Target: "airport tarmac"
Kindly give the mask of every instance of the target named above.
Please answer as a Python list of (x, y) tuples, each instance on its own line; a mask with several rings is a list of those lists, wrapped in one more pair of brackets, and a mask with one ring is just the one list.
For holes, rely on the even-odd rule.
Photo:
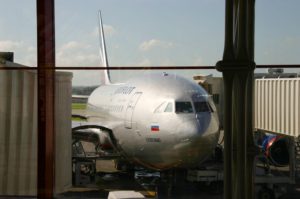
[[(82, 198), (95, 199), (106, 199), (110, 191), (127, 190), (132, 190), (137, 191), (141, 193), (147, 198), (156, 198), (155, 188), (150, 186), (144, 186), (139, 182), (135, 180), (132, 174), (123, 173), (118, 172), (114, 169), (113, 165), (113, 161), (109, 160), (100, 160), (96, 162), (96, 167), (98, 174), (95, 185), (88, 185), (84, 187), (73, 187), (67, 192), (56, 197), (56, 198), (69, 199), (78, 199)], [(212, 193), (213, 188), (208, 186), (202, 185), (195, 183), (185, 183), (185, 185), (181, 187), (177, 187), (176, 193), (172, 195), (171, 199), (194, 199), (198, 198), (205, 199), (222, 199), (224, 194), (216, 194)], [(296, 185), (292, 185), (288, 186), (288, 192), (280, 197), (280, 199), (300, 199), (300, 181), (296, 181)], [(103, 172), (111, 172), (108, 175)]]
[[(126, 190), (134, 190), (139, 192), (143, 194), (147, 198), (156, 198), (155, 194), (153, 190), (147, 190), (139, 184), (131, 179), (124, 174), (118, 176), (115, 180), (111, 181), (103, 182), (103, 184), (99, 184), (96, 186), (87, 187), (83, 188), (71, 188), (69, 192), (60, 195), (55, 198), (70, 199), (79, 199), (83, 198), (94, 199), (107, 199), (109, 191)], [(185, 191), (180, 192), (176, 192), (176, 195), (174, 195), (170, 198), (179, 199), (193, 199), (197, 198), (210, 199), (222, 199), (224, 195), (213, 195), (209, 193), (203, 188), (197, 188), (192, 186), (190, 187), (185, 187)]]
[[(106, 199), (110, 191), (127, 190), (133, 190), (142, 193), (145, 197), (150, 198), (156, 198), (155, 188), (152, 186), (142, 186), (142, 183), (135, 180), (132, 174), (125, 173), (119, 172), (114, 168), (114, 162), (111, 160), (97, 160), (96, 165), (97, 175), (95, 184), (82, 187), (73, 187), (67, 192), (56, 197), (56, 198), (69, 199), (78, 199), (82, 198), (95, 199)], [(176, 192), (171, 198), (174, 199), (194, 199), (198, 198), (205, 199), (222, 199), (224, 194), (216, 194), (212, 193), (213, 188), (208, 186), (202, 185), (195, 183), (184, 183), (184, 186), (180, 187), (177, 187)], [(288, 193), (280, 197), (280, 199), (300, 199), (300, 180), (296, 182), (296, 185), (290, 185), (288, 188)], [(105, 172), (109, 172), (109, 174), (105, 174)]]
[[(81, 199), (85, 198), (90, 199), (107, 199), (108, 194), (110, 190), (103, 190), (96, 188), (73, 188), (68, 192), (60, 195), (54, 198), (61, 199)], [(204, 199), (223, 199), (223, 195), (213, 195), (199, 189), (200, 190), (194, 190), (184, 193), (180, 196), (179, 195), (174, 197), (171, 198), (173, 199), (195, 199), (199, 198)], [(299, 188), (278, 198), (279, 199), (299, 199), (300, 197), (300, 186)], [(155, 198), (155, 196), (148, 196), (146, 195), (147, 198)]]
[[(96, 170), (97, 174), (95, 179), (95, 183), (87, 185), (80, 187), (72, 187), (68, 192), (59, 195), (55, 198), (70, 199), (77, 199), (81, 198), (96, 199), (106, 199), (110, 191), (127, 190), (133, 190), (142, 193), (145, 197), (150, 198), (156, 198), (156, 188), (152, 185), (138, 181), (135, 179), (133, 174), (121, 172), (115, 169), (113, 160), (96, 160)], [(209, 187), (205, 186), (196, 185), (196, 187), (194, 183), (189, 183), (179, 189), (176, 189), (176, 195), (171, 198), (178, 199), (192, 199), (196, 198), (211, 199), (219, 199), (223, 198), (222, 194), (216, 195), (211, 195)], [(91, 145), (85, 143), (84, 147), (92, 149)]]
[[(124, 184), (118, 189), (118, 186), (124, 182), (124, 179), (118, 179), (118, 182), (114, 184), (113, 188), (111, 187), (107, 189), (103, 188), (89, 187), (91, 188), (73, 188), (68, 192), (60, 195), (55, 198), (60, 199), (80, 199), (84, 198), (91, 199), (107, 199), (107, 198), (109, 191), (118, 190), (133, 190), (141, 192), (145, 197), (150, 198), (156, 198), (155, 196), (147, 194), (147, 192), (140, 187), (139, 186), (133, 187), (132, 188), (133, 184), (130, 185), (132, 186), (128, 186), (128, 183), (124, 188)], [(175, 199), (195, 199), (199, 198), (204, 199), (222, 199), (224, 195), (220, 194), (218, 195), (214, 195), (210, 193), (202, 187), (197, 188), (195, 187), (188, 187), (185, 192), (184, 192), (179, 195), (177, 195), (170, 198)], [(298, 182), (298, 188), (296, 188), (292, 190), (288, 193), (278, 198), (283, 199), (299, 199), (300, 197), (300, 187)], [(109, 186), (109, 184), (106, 185)]]
[[(110, 176), (106, 176), (106, 179), (97, 178), (95, 185), (91, 185), (84, 187), (73, 187), (67, 192), (56, 197), (57, 198), (68, 198), (72, 199), (87, 198), (95, 198), (106, 199), (108, 195), (109, 191), (126, 190), (132, 190), (140, 192), (148, 198), (155, 198), (155, 189), (141, 186), (141, 184), (134, 180), (133, 177), (123, 173), (116, 173), (118, 172), (114, 167), (114, 160), (96, 160), (96, 173), (102, 172), (115, 173)], [(193, 199), (197, 198), (206, 199), (220, 199), (224, 196), (221, 194), (216, 195), (211, 193), (211, 187), (203, 186), (198, 185), (194, 183), (195, 184), (188, 184), (183, 187), (180, 187), (181, 191), (176, 193), (175, 196), (170, 197), (173, 199)], [(293, 184), (288, 187), (288, 193), (280, 197), (280, 199), (291, 199), (300, 198), (300, 182), (297, 182), (295, 187)], [(88, 152), (92, 152), (95, 150), (94, 146), (87, 143), (83, 143), (84, 148)], [(275, 173), (283, 174), (288, 175), (288, 168), (274, 169)], [(75, 114), (82, 114), (82, 110), (78, 110)], [(220, 138), (219, 143), (222, 143), (223, 135)], [(106, 175), (102, 175), (103, 178)]]
[[(67, 192), (56, 197), (57, 198), (70, 198), (74, 199), (81, 198), (107, 198), (109, 191), (126, 190), (132, 190), (140, 192), (148, 198), (155, 198), (155, 188), (142, 186), (141, 183), (134, 180), (133, 176), (125, 173), (121, 173), (115, 169), (114, 160), (96, 160), (96, 171), (98, 175), (96, 178), (94, 185), (88, 185), (84, 187), (73, 187)], [(180, 192), (177, 191), (175, 195), (170, 198), (179, 199), (183, 198), (188, 199), (200, 198), (205, 199), (219, 199), (223, 198), (223, 194), (212, 194), (213, 189), (210, 187), (194, 183), (190, 183), (180, 188)], [(281, 199), (296, 198), (300, 198), (300, 182), (297, 182), (295, 187), (292, 185), (288, 187), (288, 193), (281, 197)], [(288, 167), (284, 167), (280, 168), (274, 168), (274, 175), (278, 174), (288, 176)], [(92, 143), (82, 142), (84, 148), (86, 152), (91, 152), (91, 153), (95, 151), (95, 147)], [(258, 175), (260, 173), (265, 173), (261, 172), (256, 171)], [(105, 173), (110, 173), (106, 176)]]

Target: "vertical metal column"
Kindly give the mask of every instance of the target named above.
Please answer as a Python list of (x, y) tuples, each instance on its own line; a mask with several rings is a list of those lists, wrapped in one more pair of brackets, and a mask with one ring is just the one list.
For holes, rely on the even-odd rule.
[(255, 4), (255, 0), (226, 0), (225, 33), (225, 45), (224, 49), (223, 60), (218, 62), (216, 66), (219, 71), (223, 72), (225, 97), (224, 134), (224, 156), (225, 160), (224, 167), (224, 199), (254, 199), (254, 182), (253, 167), (256, 150), (253, 140), (253, 73), (255, 68), (254, 55), (254, 18), (255, 14), (254, 10)]
[(38, 186), (38, 198), (48, 199), (49, 198), (53, 198), (54, 182), (54, 156), (55, 152), (54, 143), (55, 132), (54, 123), (54, 96), (55, 62), (55, 34), (54, 11), (54, 0), (36, 0), (37, 10), (37, 34), (38, 64)]

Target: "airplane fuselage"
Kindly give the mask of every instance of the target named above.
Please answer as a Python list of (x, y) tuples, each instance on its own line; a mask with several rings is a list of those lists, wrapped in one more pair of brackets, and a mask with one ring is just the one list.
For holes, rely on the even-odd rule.
[(211, 99), (205, 90), (195, 83), (179, 76), (164, 73), (162, 74), (151, 74), (140, 76), (130, 80), (123, 84), (113, 84), (101, 86), (94, 91), (89, 98), (87, 110), (88, 121), (111, 130), (116, 140), (117, 147), (122, 155), (132, 161), (152, 169), (162, 170), (174, 167), (180, 167), (184, 168), (196, 166), (207, 158), (213, 151), (217, 143), (219, 135), (219, 123), (216, 109)]

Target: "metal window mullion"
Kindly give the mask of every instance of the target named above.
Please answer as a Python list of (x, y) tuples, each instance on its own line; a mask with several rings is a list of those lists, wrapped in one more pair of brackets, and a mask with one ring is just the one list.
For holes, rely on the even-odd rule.
[(54, 0), (36, 0), (37, 14), (37, 42), (38, 56), (37, 54), (38, 62), (38, 177), (37, 192), (38, 198), (53, 198), (54, 182), (54, 161), (55, 155), (54, 140), (55, 134), (54, 129), (54, 94), (55, 64), (55, 39), (54, 6)]

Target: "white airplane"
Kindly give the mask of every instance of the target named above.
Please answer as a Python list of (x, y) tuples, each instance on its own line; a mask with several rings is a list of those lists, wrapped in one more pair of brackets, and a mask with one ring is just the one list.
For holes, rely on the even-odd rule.
[[(184, 78), (176, 75), (165, 73), (160, 73), (140, 75), (122, 84), (112, 84), (110, 80), (109, 71), (103, 71), (102, 84), (88, 97), (87, 114), (87, 122), (73, 129), (84, 137), (87, 132), (93, 132), (96, 136), (98, 149), (104, 152), (113, 149), (119, 153), (127, 161), (141, 165), (147, 168), (158, 170), (164, 170), (172, 168), (190, 168), (195, 167), (205, 160), (211, 155), (217, 144), (219, 136), (219, 123), (216, 108), (211, 98), (205, 90), (193, 81)], [(99, 19), (102, 48), (101, 53), (105, 66), (108, 66), (101, 15), (100, 13)]]

